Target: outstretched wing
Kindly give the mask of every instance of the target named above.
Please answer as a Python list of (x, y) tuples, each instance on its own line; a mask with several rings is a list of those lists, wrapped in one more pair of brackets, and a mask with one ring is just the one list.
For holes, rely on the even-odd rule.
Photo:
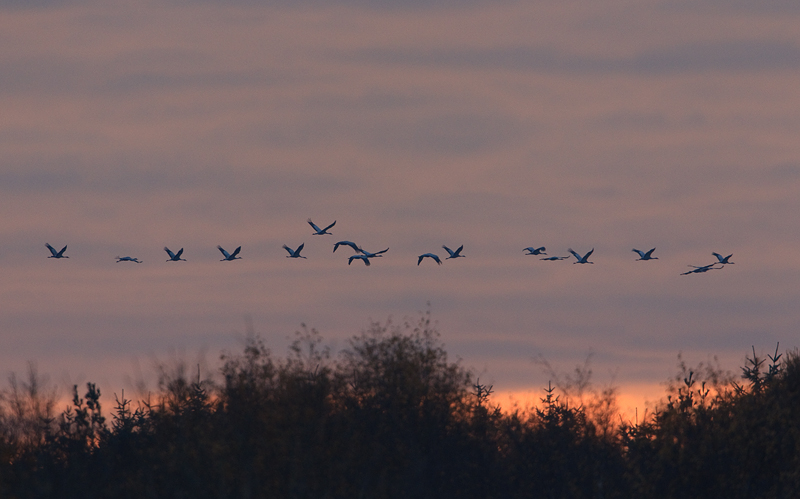
[(180, 258), (184, 250), (182, 247), (175, 255), (178, 259)]
[(636, 249), (632, 249), (632, 251), (637, 253), (638, 255), (639, 253), (640, 258), (644, 259), (645, 258), (645, 254), (643, 251)]
[(437, 263), (437, 264), (441, 265), (442, 262), (441, 261), (437, 255), (433, 254), (432, 253), (431, 258), (433, 258)]
[(453, 256), (458, 257), (463, 249), (463, 245), (462, 245), (458, 248), (457, 248), (453, 255)]
[(588, 260), (588, 259), (593, 252), (594, 250), (594, 248), (591, 249), (583, 258), (583, 260)]
[(225, 258), (226, 259), (230, 259), (231, 255), (224, 249), (220, 246), (218, 244), (218, 250), (222, 253)]
[(373, 253), (373, 255), (380, 255), (388, 251), (389, 250), (388, 246), (386, 249)]
[(304, 243), (300, 244), (297, 249), (294, 253), (295, 253), (295, 255), (299, 256), (301, 251), (304, 247)]
[(57, 251), (48, 243), (46, 243), (46, 247), (48, 248), (52, 255), (52, 256), (57, 257), (58, 255)]
[(62, 258), (63, 254), (67, 248), (67, 245), (66, 245), (58, 252), (57, 256)]
[(322, 232), (326, 232), (329, 229), (333, 227), (336, 223), (336, 221), (335, 221), (329, 225), (322, 230)]
[(423, 254), (418, 257), (418, 261), (417, 265), (419, 266), (421, 262), (426, 255)]
[(575, 252), (572, 248), (568, 248), (568, 250), (574, 257), (580, 261), (581, 260), (581, 256)]
[(282, 247), (288, 252), (290, 256), (292, 256), (294, 255), (294, 251), (286, 245), (284, 244)]
[(442, 248), (446, 250), (450, 256), (451, 257), (455, 255), (455, 252), (454, 252), (449, 248), (447, 246), (443, 245)]
[(311, 219), (309, 218), (307, 221), (314, 230), (319, 233), (321, 230), (317, 225), (313, 223)]
[(164, 249), (168, 254), (170, 258), (170, 259), (175, 260), (176, 256), (169, 248), (165, 246)]
[(652, 254), (656, 248), (653, 248), (647, 252), (644, 256), (645, 257), (650, 259)]
[(334, 253), (338, 248), (338, 247), (342, 245), (346, 245), (352, 248), (353, 248), (354, 251), (358, 252), (360, 251), (358, 247), (353, 242), (349, 241), (342, 241), (335, 243), (333, 251)]
[(367, 266), (371, 265), (370, 264), (369, 258), (364, 256), (365, 255), (354, 255), (348, 258), (348, 266), (354, 259), (362, 260), (365, 264)]

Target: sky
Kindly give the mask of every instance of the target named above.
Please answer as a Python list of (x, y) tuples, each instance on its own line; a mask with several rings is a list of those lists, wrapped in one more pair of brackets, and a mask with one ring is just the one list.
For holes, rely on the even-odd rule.
[[(303, 323), (318, 330), (335, 351), (375, 320), (400, 322), (430, 308), (447, 351), (501, 393), (538, 393), (549, 379), (537, 357), (566, 372), (590, 355), (596, 381), (656, 399), (676, 368), (678, 353), (691, 365), (717, 357), (722, 367), (736, 373), (753, 346), (758, 354), (797, 347), (800, 339), (800, 195), (800, 5), (782, 0), (604, 1), (425, 0), (173, 1), (0, 0), (0, 371), (21, 373), (31, 361), (57, 385), (97, 382), (107, 397), (151, 372), (154, 361), (203, 358), (212, 371), (221, 351), (241, 352), (249, 323), (279, 357)], [(347, 264), (348, 248), (331, 251), (338, 240), (351, 240), (371, 251), (391, 249), (369, 267)], [(549, 256), (594, 250), (590, 266), (523, 255), (526, 246), (545, 246)], [(733, 265), (709, 273), (682, 276), (689, 266), (713, 263), (712, 251), (732, 255)], [(418, 255), (463, 245), (466, 258), (416, 265)], [(323, 226), (336, 221), (332, 236), (313, 236), (307, 218)], [(217, 244), (231, 251), (241, 244), (241, 261), (221, 262)], [(187, 262), (167, 263), (163, 246), (184, 250)], [(287, 259), (282, 246), (303, 244), (305, 259)], [(49, 260), (45, 242), (66, 250), (69, 259)], [(642, 262), (630, 249), (653, 249), (658, 260)], [(144, 264), (116, 263), (115, 256), (134, 256)]]

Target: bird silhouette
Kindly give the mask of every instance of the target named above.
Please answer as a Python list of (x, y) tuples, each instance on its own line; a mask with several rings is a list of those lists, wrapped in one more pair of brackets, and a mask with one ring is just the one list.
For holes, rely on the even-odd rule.
[(373, 253), (363, 249), (364, 248), (358, 248), (358, 251), (364, 255), (365, 257), (370, 258), (382, 257), (384, 252), (385, 253), (389, 250), (388, 246), (386, 249)]
[(306, 257), (300, 255), (301, 250), (305, 247), (303, 242), (302, 244), (298, 246), (296, 250), (292, 250), (291, 248), (286, 245), (283, 245), (283, 248), (290, 254), (286, 257), (288, 258), (301, 258), (305, 259)]
[(658, 259), (657, 257), (653, 257), (651, 256), (655, 248), (653, 248), (646, 252), (637, 249), (633, 249), (632, 251), (638, 253), (640, 257), (640, 258), (635, 261), (637, 261), (641, 260), (645, 261), (647, 260)]
[(540, 260), (551, 261), (555, 261), (567, 259), (570, 257), (568, 256), (549, 256), (551, 257), (544, 258), (540, 258)]
[(138, 258), (128, 256), (122, 257), (117, 256), (117, 263), (130, 261), (131, 262), (138, 263), (142, 263), (144, 262), (138, 260)]
[(333, 252), (337, 252), (336, 251), (340, 245), (341, 246), (345, 245), (351, 247), (354, 251), (359, 252), (360, 252), (360, 248), (353, 242), (349, 241), (340, 241), (334, 244)]
[(352, 262), (352, 261), (357, 259), (363, 261), (366, 266), (370, 266), (370, 262), (368, 256), (364, 254), (355, 254), (357, 255), (350, 256), (348, 259), (348, 264), (349, 266)]
[(727, 255), (729, 256), (723, 257), (721, 254), (714, 252), (711, 254), (714, 255), (718, 260), (717, 264), (718, 263), (723, 264), (734, 264), (734, 262), (730, 262), (729, 259), (732, 255), (733, 254)]
[(48, 248), (52, 255), (47, 258), (54, 258), (58, 259), (63, 258), (68, 258), (70, 257), (64, 255), (64, 253), (67, 248), (66, 244), (60, 251), (56, 251), (49, 243), (46, 243), (46, 247)]
[(182, 247), (177, 253), (173, 253), (169, 248), (165, 246), (164, 249), (168, 254), (170, 258), (166, 261), (168, 262), (173, 261), (187, 261), (184, 259), (180, 258), (184, 250)]
[(427, 257), (433, 259), (439, 265), (443, 264), (442, 263), (438, 256), (436, 254), (430, 253), (426, 253), (421, 255), (418, 257), (418, 263), (417, 265), (419, 266), (422, 260)]
[(218, 250), (222, 253), (224, 257), (221, 261), (232, 261), (236, 259), (240, 259), (242, 258), (237, 256), (238, 254), (241, 250), (241, 246), (237, 247), (233, 252), (229, 254), (227, 251), (220, 246), (217, 246)]
[(593, 264), (593, 262), (588, 261), (589, 256), (593, 253), (594, 249), (594, 248), (587, 253), (582, 257), (580, 255), (570, 248), (568, 250), (578, 261), (572, 263), (577, 264), (577, 263), (584, 264)]
[(523, 249), (523, 251), (527, 251), (529, 252), (525, 254), (527, 255), (547, 255), (547, 253), (545, 253), (545, 247), (534, 248), (532, 247), (528, 247)]
[(703, 266), (698, 266), (688, 265), (694, 269), (680, 274), (681, 275), (686, 275), (694, 273), (704, 273), (710, 270), (715, 270), (722, 269), (724, 266), (714, 267), (720, 262), (716, 262), (711, 264)]
[(460, 254), (463, 249), (463, 245), (462, 245), (454, 251), (449, 248), (448, 247), (443, 245), (442, 248), (446, 250), (449, 254), (450, 256), (445, 259), (453, 259), (461, 257), (465, 257), (466, 256)]
[(336, 223), (336, 221), (335, 221), (323, 229), (320, 229), (317, 225), (313, 223), (310, 217), (307, 221), (312, 227), (315, 231), (316, 232), (312, 235), (332, 235), (331, 233), (327, 232), (328, 230), (329, 229), (333, 227)]

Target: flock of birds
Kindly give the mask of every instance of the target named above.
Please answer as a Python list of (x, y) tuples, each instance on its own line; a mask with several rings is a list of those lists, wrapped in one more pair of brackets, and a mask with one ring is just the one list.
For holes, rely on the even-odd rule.
[[(355, 260), (359, 260), (370, 267), (370, 259), (381, 257), (390, 249), (388, 248), (373, 253), (365, 250), (352, 241), (343, 240), (335, 243), (333, 249), (334, 254), (340, 246), (348, 246), (356, 252), (348, 258), (348, 266)], [(680, 275), (698, 274), (720, 269), (729, 264), (734, 264), (730, 260), (732, 254), (725, 256), (715, 252), (716, 261), (710, 264), (700, 266), (688, 265), (692, 269)], [(543, 256), (540, 260), (549, 261), (557, 261), (571, 258), (568, 256), (547, 256), (545, 247), (528, 247), (523, 249), (526, 255)], [(582, 255), (570, 248), (567, 251), (577, 260), (573, 264), (594, 264), (589, 259), (595, 248)], [(230, 253), (220, 246), (216, 246), (224, 257), (219, 261), (231, 261), (242, 258), (239, 256), (241, 245)], [(328, 231), (336, 224), (336, 220), (324, 228), (320, 228), (309, 218), (307, 222), (314, 230), (313, 235), (333, 235)], [(646, 261), (659, 259), (652, 255), (656, 248), (644, 251), (635, 248), (631, 250), (639, 255), (638, 261)], [(168, 262), (186, 261), (182, 256), (184, 249), (182, 248), (176, 252), (171, 251), (167, 246), (163, 248), (169, 257)], [(307, 258), (300, 254), (304, 247), (303, 242), (296, 249), (283, 245), (288, 254), (287, 258)], [(58, 251), (47, 242), (46, 245), (52, 255), (47, 258), (70, 258), (64, 254), (67, 249), (66, 245)], [(455, 250), (451, 250), (447, 245), (441, 246), (450, 255), (444, 260), (462, 258), (463, 244)], [(430, 252), (418, 255), (418, 267), (425, 258), (429, 258), (441, 266), (442, 262), (438, 255)], [(143, 263), (139, 258), (127, 256), (122, 257), (116, 256), (117, 263), (124, 262)]]

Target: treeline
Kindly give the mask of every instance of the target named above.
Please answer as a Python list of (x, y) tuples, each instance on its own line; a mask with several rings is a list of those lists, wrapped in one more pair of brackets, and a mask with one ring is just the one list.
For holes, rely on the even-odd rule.
[(107, 419), (100, 405), (108, 402), (93, 384), (74, 389), (72, 407), (57, 414), (53, 395), (45, 390), (34, 371), (25, 383), (12, 377), (0, 405), (0, 497), (6, 498), (503, 498), (711, 498), (800, 498), (800, 355), (795, 351), (761, 360), (753, 352), (738, 381), (720, 376), (718, 370), (684, 370), (667, 403), (638, 422), (623, 421), (615, 412), (613, 390), (590, 397), (569, 397), (548, 385), (537, 408), (504, 412), (492, 403), (491, 388), (474, 379), (470, 371), (449, 359), (427, 314), (417, 324), (374, 324), (352, 339), (344, 352), (334, 358), (314, 330), (301, 332), (285, 358), (277, 358), (256, 338), (251, 338), (241, 354), (224, 354), (217, 382), (184, 369), (162, 369), (157, 393), (136, 402), (115, 396)]

